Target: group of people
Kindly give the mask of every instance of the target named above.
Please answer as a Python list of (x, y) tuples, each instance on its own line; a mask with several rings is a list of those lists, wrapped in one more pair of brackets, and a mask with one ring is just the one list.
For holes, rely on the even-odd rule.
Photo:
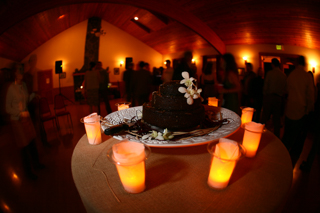
[(154, 67), (153, 72), (151, 75), (149, 64), (145, 62), (141, 61), (139, 62), (136, 70), (132, 69), (135, 67), (133, 63), (128, 64), (126, 69), (123, 74), (123, 81), (125, 84), (125, 93), (126, 101), (132, 103), (132, 106), (137, 106), (149, 101), (151, 92), (158, 90), (160, 84), (168, 82), (172, 80), (182, 80), (182, 72), (188, 71), (190, 77), (195, 77), (197, 76), (196, 72), (197, 70), (195, 65), (192, 61), (192, 52), (186, 52), (181, 60), (174, 69), (170, 60), (166, 60), (166, 68), (161, 67), (158, 69)]
[[(220, 68), (216, 72), (212, 62), (208, 62), (204, 68), (200, 78), (200, 86), (203, 90), (203, 95), (205, 102), (207, 97), (219, 97), (220, 103), (219, 105), (240, 114), (240, 106), (245, 106), (255, 108), (255, 114), (253, 121), (265, 124), (272, 119), (274, 133), (279, 139), (281, 127), (284, 126), (284, 132), (282, 141), (288, 150), (292, 160), (293, 168), (301, 154), (308, 131), (308, 129), (312, 129), (312, 125), (318, 127), (320, 122), (319, 104), (320, 100), (315, 97), (316, 89), (313, 78), (313, 72), (305, 72), (305, 59), (302, 55), (297, 59), (296, 68), (287, 76), (280, 68), (280, 61), (274, 57), (271, 62), (272, 70), (268, 71), (263, 79), (262, 68), (259, 68), (256, 74), (251, 63), (246, 63), (246, 70), (241, 81), (235, 60), (232, 54), (227, 53), (222, 56), (220, 63)], [(320, 133), (315, 130), (315, 138), (312, 149), (307, 160), (301, 166), (302, 169), (310, 169), (316, 152), (319, 148)]]

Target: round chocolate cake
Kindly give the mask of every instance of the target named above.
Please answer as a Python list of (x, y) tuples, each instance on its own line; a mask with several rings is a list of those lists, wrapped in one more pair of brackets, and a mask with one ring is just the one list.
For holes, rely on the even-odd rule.
[(186, 98), (184, 97), (184, 93), (180, 93), (178, 89), (185, 86), (178, 81), (173, 81), (161, 84), (158, 91), (153, 92), (151, 102), (143, 104), (143, 118), (144, 122), (154, 126), (162, 128), (166, 128), (170, 130), (184, 130), (196, 127), (204, 120), (205, 116), (205, 110), (201, 103), (201, 99), (199, 98), (193, 100), (193, 104), (189, 105)]

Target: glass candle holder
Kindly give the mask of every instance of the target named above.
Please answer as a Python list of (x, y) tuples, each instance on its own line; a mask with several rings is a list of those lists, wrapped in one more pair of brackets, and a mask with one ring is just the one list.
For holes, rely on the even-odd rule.
[(119, 111), (124, 109), (128, 109), (131, 103), (129, 102), (121, 102), (114, 104), (117, 106), (118, 110)]
[(101, 143), (101, 128), (100, 119), (100, 115), (97, 115), (97, 113), (93, 113), (79, 120), (83, 123), (84, 123), (85, 128), (87, 137), (89, 144), (93, 145), (97, 145)]
[(129, 141), (127, 140), (123, 140), (113, 145), (111, 149), (109, 149), (108, 154), (108, 158), (112, 163), (116, 165), (117, 170), (122, 184), (125, 190), (129, 193), (139, 193), (145, 191), (145, 160), (147, 159), (151, 152), (150, 148), (146, 145), (141, 143)]
[(215, 97), (209, 97), (208, 100), (208, 105), (211, 106), (217, 107), (218, 105), (218, 101), (220, 100)]
[(222, 189), (226, 188), (228, 184), (237, 162), (240, 159), (245, 155), (245, 148), (240, 144), (234, 141), (226, 139), (222, 139), (230, 144), (230, 148), (236, 150), (233, 152), (231, 151), (232, 154), (228, 156), (226, 150), (220, 150), (218, 154), (217, 150), (219, 145), (219, 142), (222, 140), (210, 142), (208, 145), (208, 150), (211, 155), (211, 161), (210, 170), (208, 178), (208, 185), (213, 188), (216, 189)]
[(253, 114), (255, 110), (254, 108), (246, 107), (240, 107), (242, 111), (241, 118), (241, 126), (242, 126), (247, 123), (252, 121)]
[(246, 149), (247, 150), (246, 155), (246, 157), (253, 157), (255, 156), (260, 143), (261, 136), (264, 131), (264, 125), (262, 124), (257, 123), (253, 122), (249, 122), (244, 125), (245, 133), (244, 131), (243, 141), (243, 145)]

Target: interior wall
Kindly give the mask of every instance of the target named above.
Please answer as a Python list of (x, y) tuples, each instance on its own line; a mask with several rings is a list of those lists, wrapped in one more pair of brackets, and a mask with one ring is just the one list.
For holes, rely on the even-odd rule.
[[(76, 68), (79, 69), (81, 68), (84, 62), (84, 47), (86, 35), (87, 20), (72, 27), (57, 35), (42, 45), (31, 53), (24, 59), (21, 61), (25, 64), (25, 68), (27, 71), (30, 67), (34, 76), (34, 89), (37, 90), (37, 72), (42, 70), (46, 70), (53, 69), (53, 88), (59, 88), (59, 75), (55, 73), (55, 61), (62, 60), (62, 68), (63, 72), (66, 72), (66, 78), (60, 79), (60, 83), (61, 87), (67, 87), (73, 85), (73, 75), (72, 75)], [(36, 56), (36, 62), (34, 67), (29, 64), (29, 59)]]
[(13, 65), (15, 62), (11, 60), (0, 57), (0, 69), (5, 68), (10, 68), (10, 70), (13, 66)]
[[(32, 52), (24, 59), (22, 61), (25, 65), (26, 70), (30, 69), (29, 59), (36, 56), (36, 66), (31, 69), (35, 77), (34, 82), (35, 82), (34, 89), (37, 90), (37, 83), (36, 74), (38, 71), (52, 69), (53, 71), (53, 88), (59, 88), (59, 81), (58, 74), (55, 74), (55, 61), (62, 60), (63, 72), (66, 72), (66, 78), (60, 80), (61, 87), (68, 87), (73, 86), (73, 74), (76, 68), (80, 70), (84, 63), (84, 51), (87, 23), (87, 21), (84, 21), (59, 34), (48, 41)], [(133, 57), (134, 63), (137, 63), (141, 60), (148, 62), (152, 68), (154, 66), (158, 67), (161, 66), (162, 58), (161, 54), (145, 44), (123, 31), (104, 21), (102, 23), (102, 29), (106, 31), (106, 35), (100, 37), (99, 59), (103, 64), (104, 69), (109, 66), (110, 74), (110, 81), (113, 82), (122, 80), (122, 74), (124, 70), (124, 65), (120, 67), (120, 60), (125, 61), (125, 57)], [(120, 74), (118, 75), (114, 75), (113, 68), (120, 68)]]
[[(125, 71), (125, 62), (126, 57), (132, 57), (135, 65), (139, 63), (140, 61), (144, 61), (150, 64), (151, 72), (153, 67), (157, 67), (163, 66), (162, 61), (162, 55), (158, 52), (134, 37), (111, 24), (107, 22), (102, 20), (102, 30), (106, 31), (106, 35), (100, 37), (99, 59), (102, 63), (104, 68), (109, 67), (110, 75), (109, 73), (110, 81), (113, 82), (122, 81), (123, 72)], [(114, 68), (119, 68), (119, 74), (114, 74)], [(122, 66), (119, 65), (122, 60), (124, 63)]]

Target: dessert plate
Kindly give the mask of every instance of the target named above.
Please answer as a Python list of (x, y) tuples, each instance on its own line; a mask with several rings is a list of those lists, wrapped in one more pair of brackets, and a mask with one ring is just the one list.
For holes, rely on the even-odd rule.
[[(140, 138), (136, 138), (135, 136), (129, 134), (117, 135), (112, 137), (121, 140), (126, 138), (132, 141), (141, 142), (151, 147), (168, 148), (195, 146), (205, 144), (223, 137), (228, 137), (240, 128), (241, 124), (241, 119), (237, 114), (230, 110), (223, 108), (219, 108), (223, 119), (228, 119), (229, 123), (228, 124), (224, 124), (219, 128), (213, 132), (203, 136), (194, 137), (183, 140), (174, 141), (168, 140), (162, 140), (164, 141), (156, 140), (144, 140)], [(137, 107), (133, 107), (108, 114), (105, 118), (106, 122), (113, 125), (117, 125), (131, 120), (134, 121), (141, 119), (142, 113), (142, 105)], [(109, 127), (105, 123), (101, 123), (101, 127), (103, 131)]]

